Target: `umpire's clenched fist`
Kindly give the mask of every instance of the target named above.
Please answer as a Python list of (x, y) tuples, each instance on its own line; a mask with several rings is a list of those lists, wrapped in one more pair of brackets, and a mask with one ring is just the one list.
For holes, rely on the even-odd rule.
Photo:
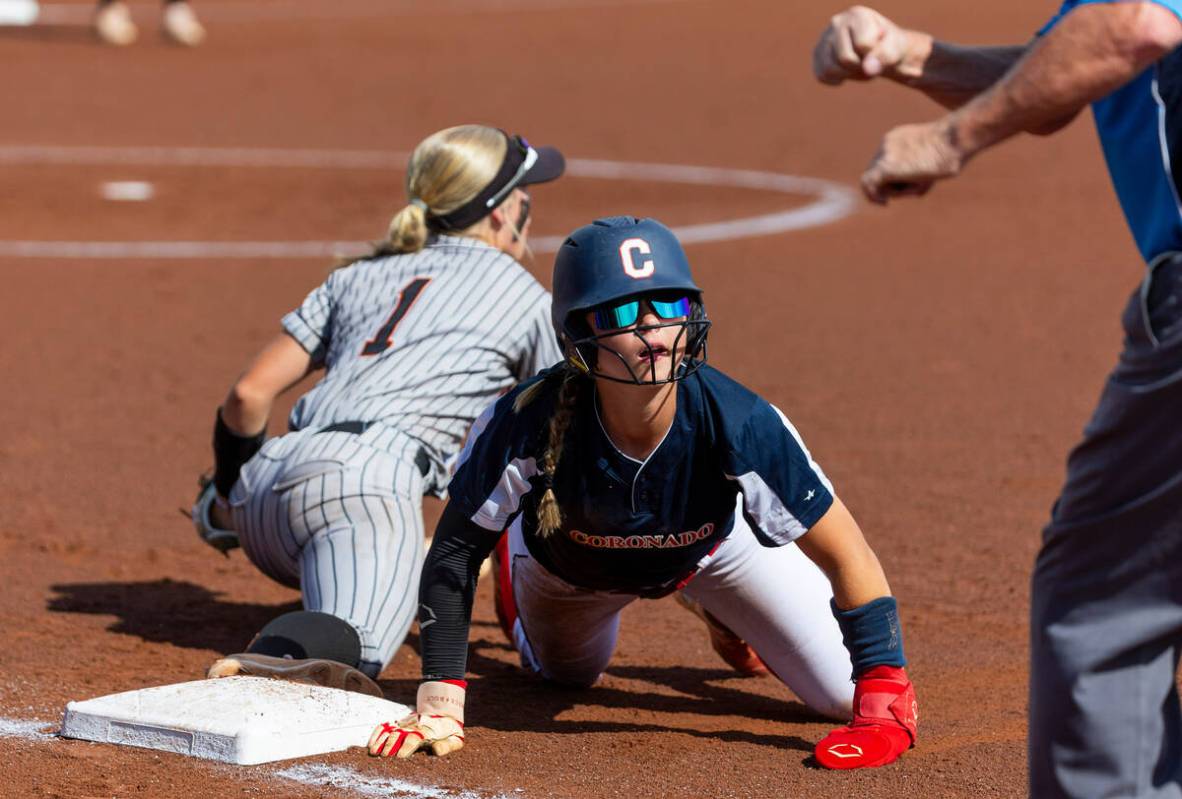
[(902, 28), (875, 10), (861, 6), (854, 6), (834, 16), (818, 41), (813, 54), (813, 71), (818, 80), (827, 84), (836, 85), (846, 80), (867, 80), (880, 76), (906, 80), (919, 49), (926, 43), (923, 35)]

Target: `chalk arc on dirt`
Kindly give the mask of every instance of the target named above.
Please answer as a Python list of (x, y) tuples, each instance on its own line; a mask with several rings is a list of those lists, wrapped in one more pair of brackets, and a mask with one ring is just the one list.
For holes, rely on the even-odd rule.
[[(591, 159), (569, 159), (566, 174), (586, 179), (635, 180), (768, 191), (813, 198), (805, 206), (743, 218), (673, 227), (676, 234), (686, 244), (718, 242), (775, 234), (828, 224), (852, 214), (858, 203), (854, 190), (829, 180), (758, 170)], [(351, 169), (402, 169), (409, 154), (385, 151), (254, 148), (38, 146), (0, 146), (0, 164), (115, 165), (198, 167)], [(0, 257), (83, 259), (205, 259), (320, 258), (355, 255), (368, 251), (369, 242), (327, 241), (58, 241), (0, 240)], [(562, 236), (534, 237), (532, 247), (538, 253), (554, 252), (561, 243)]]

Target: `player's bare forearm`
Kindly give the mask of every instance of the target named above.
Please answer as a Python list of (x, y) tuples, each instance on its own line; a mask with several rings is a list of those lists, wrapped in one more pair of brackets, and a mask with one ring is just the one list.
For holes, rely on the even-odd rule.
[(1182, 23), (1168, 10), (1149, 2), (1095, 3), (1073, 9), (1057, 26), (1030, 47), (1001, 80), (948, 117), (949, 137), (965, 159), (1020, 132), (1040, 133), (1125, 84), (1182, 42)]
[(260, 433), (266, 426), (274, 398), (264, 400), (241, 389), (237, 381), (227, 395), (221, 407), (222, 419), (230, 430), (239, 436), (251, 436)]
[(797, 540), (798, 546), (826, 575), (832, 586), (836, 603), (842, 610), (861, 606), (875, 599), (890, 595), (890, 588), (880, 563), (849, 511), (836, 497), (833, 505), (809, 531)]
[(221, 407), (222, 421), (235, 433), (244, 436), (256, 435), (265, 429), (275, 399), (307, 374), (311, 364), (311, 356), (291, 337), (284, 332), (268, 343), (230, 390)]

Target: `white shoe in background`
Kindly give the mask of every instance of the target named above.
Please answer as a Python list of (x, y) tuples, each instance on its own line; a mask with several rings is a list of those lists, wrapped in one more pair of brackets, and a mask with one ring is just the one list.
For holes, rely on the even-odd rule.
[(39, 3), (35, 0), (0, 0), (0, 25), (31, 25), (36, 22), (40, 12)]
[(112, 2), (101, 5), (96, 11), (92, 24), (93, 29), (98, 38), (107, 44), (115, 46), (126, 46), (132, 44), (137, 38), (138, 30), (131, 17), (128, 7), (123, 2)]
[(162, 30), (166, 37), (178, 44), (190, 47), (195, 47), (201, 44), (206, 37), (206, 30), (197, 18), (191, 6), (186, 2), (171, 2), (166, 4), (163, 11)]

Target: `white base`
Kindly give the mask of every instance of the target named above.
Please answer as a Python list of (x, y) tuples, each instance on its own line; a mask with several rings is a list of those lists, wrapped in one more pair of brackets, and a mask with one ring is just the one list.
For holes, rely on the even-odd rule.
[(39, 15), (40, 10), (37, 0), (0, 0), (0, 25), (30, 25), (34, 23)]
[(411, 711), (404, 705), (353, 692), (264, 678), (240, 676), (154, 687), (68, 703), (60, 735), (64, 737), (150, 748), (242, 765), (263, 763), (365, 746), (374, 727), (381, 722), (394, 722)]

